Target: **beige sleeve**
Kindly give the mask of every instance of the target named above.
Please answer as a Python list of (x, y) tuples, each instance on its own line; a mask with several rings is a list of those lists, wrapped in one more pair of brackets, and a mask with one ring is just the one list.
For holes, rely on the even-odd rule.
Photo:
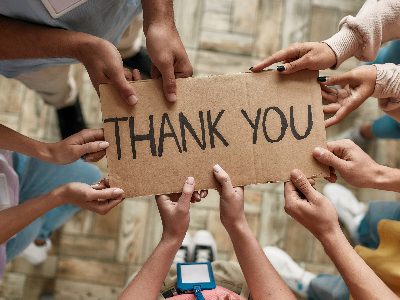
[(359, 60), (368, 61), (372, 61), (376, 56), (380, 48), (382, 43), (393, 39), (400, 38), (400, 1), (394, 0), (367, 0), (358, 13), (356, 17), (348, 16), (342, 19), (339, 25), (340, 31), (323, 42), (330, 46), (335, 53), (337, 58), (337, 63), (335, 67), (338, 67), (344, 61), (355, 55)]
[(378, 64), (374, 66), (377, 68), (377, 75), (375, 88), (374, 92), (372, 96), (379, 99), (379, 105), (382, 110), (389, 115), (399, 121), (400, 121), (400, 66), (392, 63), (385, 64)]

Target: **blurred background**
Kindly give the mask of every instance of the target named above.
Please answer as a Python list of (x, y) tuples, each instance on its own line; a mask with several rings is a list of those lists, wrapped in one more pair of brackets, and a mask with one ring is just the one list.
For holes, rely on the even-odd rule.
[[(147, 258), (159, 240), (162, 228), (153, 196), (126, 200), (106, 216), (99, 216), (89, 212), (80, 212), (53, 236), (53, 248), (47, 261), (42, 266), (34, 267), (21, 258), (17, 258), (7, 266), (7, 272), (0, 286), (0, 299), (103, 299), (116, 299), (131, 274), (136, 271)], [(295, 42), (308, 41), (320, 41), (334, 34), (342, 17), (357, 12), (362, 4), (361, 0), (175, 0), (175, 14), (176, 24), (193, 65), (196, 76), (237, 72), (246, 72), (254, 63)], [(246, 216), (262, 246), (277, 245), (286, 251), (298, 262), (312, 272), (335, 273), (336, 271), (316, 239), (283, 212), (283, 184), (278, 183), (246, 187)], [(39, 96), (16, 81), (0, 77), (0, 122), (28, 136), (46, 141), (60, 140), (54, 109), (43, 103)], [(200, 203), (192, 206), (190, 230), (207, 229), (213, 234), (217, 242), (219, 259), (235, 259), (231, 243), (219, 220), (218, 199), (215, 191), (211, 191), (208, 197)], [(74, 73), (79, 85), (80, 98), (86, 120), (91, 128), (102, 127), (99, 99), (91, 85), (88, 75), (82, 65), (75, 65)], [(348, 128), (367, 120), (372, 120), (380, 115), (375, 99), (369, 99), (363, 106), (340, 124), (328, 130), (328, 140)], [(367, 150), (379, 163), (399, 167), (398, 155), (400, 148), (397, 142), (380, 140), (371, 144)], [(364, 201), (379, 200), (397, 200), (396, 194), (388, 192), (353, 189), (358, 198)], [(344, 72), (360, 64), (356, 59), (350, 59), (337, 70), (328, 70), (320, 73), (324, 75)], [(106, 160), (98, 164), (106, 175)], [(325, 182), (319, 179), (317, 185), (320, 189)]]

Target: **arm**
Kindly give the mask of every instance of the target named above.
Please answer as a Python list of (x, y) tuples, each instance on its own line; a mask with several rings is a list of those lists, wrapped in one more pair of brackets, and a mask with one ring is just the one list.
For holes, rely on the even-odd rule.
[(120, 300), (138, 299), (149, 300), (157, 299), (161, 287), (167, 275), (177, 251), (180, 247), (189, 225), (189, 216), (190, 202), (194, 189), (194, 181), (193, 177), (189, 177), (184, 185), (182, 195), (176, 203), (172, 201), (169, 195), (156, 196), (157, 203), (163, 226), (163, 232), (161, 240), (156, 248), (136, 276), (119, 297)]
[(384, 42), (395, 39), (400, 37), (400, 2), (395, 0), (367, 0), (359, 12), (356, 17), (348, 16), (343, 19), (340, 23), (341, 29), (338, 33), (323, 42), (310, 42), (294, 44), (287, 48), (277, 52), (256, 65), (252, 69), (253, 72), (258, 72), (275, 63), (284, 62), (277, 70), (284, 74), (290, 74), (304, 69), (315, 70), (321, 70), (338, 66), (347, 59), (354, 56), (361, 60), (373, 60), (382, 44)]
[[(303, 173), (298, 170), (294, 170), (291, 174), (289, 182), (285, 184), (285, 211), (310, 231), (322, 244), (327, 254), (334, 263), (342, 276), (354, 299), (399, 299), (362, 259), (349, 244), (341, 230), (336, 212), (331, 202), (313, 188)], [(304, 197), (300, 197), (300, 192)]]
[(64, 57), (77, 59), (84, 64), (88, 72), (93, 85), (98, 93), (99, 84), (110, 83), (116, 87), (122, 99), (126, 100), (131, 105), (135, 104), (138, 100), (132, 87), (125, 78), (121, 57), (118, 51), (112, 44), (107, 41), (85, 33), (38, 25), (9, 18), (0, 15), (0, 27), (1, 31), (0, 40), (0, 51), (0, 59), (4, 60), (21, 59)]
[(400, 192), (400, 170), (380, 165), (377, 163), (367, 154), (353, 142), (349, 140), (340, 140), (327, 143), (328, 149), (318, 148), (314, 149), (313, 155), (316, 160), (323, 164), (331, 167), (338, 171), (345, 181), (356, 187), (365, 188), (372, 188), (397, 192)]
[(144, 23), (144, 32), (146, 39), (147, 49), (153, 64), (152, 73), (152, 78), (162, 78), (164, 94), (168, 101), (173, 102), (177, 101), (176, 94), (176, 83), (175, 78), (183, 78), (192, 76), (193, 70), (177, 30), (174, 23), (173, 4), (173, 0), (142, 0)]
[(372, 61), (376, 56), (380, 48), (382, 43), (395, 39), (400, 37), (399, 28), (400, 30), (400, 3), (395, 0), (367, 0), (356, 16), (348, 16), (342, 19), (339, 26), (341, 27), (340, 31), (324, 42), (330, 46), (335, 53), (337, 60), (337, 66), (350, 57), (355, 56), (359, 59), (365, 61)]
[(102, 129), (86, 129), (59, 142), (53, 143), (46, 143), (35, 140), (21, 134), (5, 126), (0, 124), (0, 149), (18, 152), (50, 163), (65, 164), (75, 161), (84, 156), (87, 161), (99, 161), (105, 154), (105, 149), (110, 145), (104, 141), (104, 134)]
[(233, 188), (228, 174), (217, 164), (214, 168), (214, 175), (221, 185), (220, 196), (220, 211), (221, 221), (228, 233), (233, 244), (236, 255), (251, 293), (253, 299), (297, 299), (287, 286), (276, 271), (265, 255), (252, 232), (246, 220), (244, 212), (243, 188), (239, 187)]
[(101, 214), (105, 214), (123, 200), (123, 190), (109, 187), (107, 182), (103, 181), (101, 183), (91, 186), (81, 183), (72, 183), (61, 186), (49, 193), (29, 200), (20, 205), (0, 211), (0, 228), (3, 228), (0, 232), (0, 244), (2, 244), (45, 213), (56, 207), (69, 203)]

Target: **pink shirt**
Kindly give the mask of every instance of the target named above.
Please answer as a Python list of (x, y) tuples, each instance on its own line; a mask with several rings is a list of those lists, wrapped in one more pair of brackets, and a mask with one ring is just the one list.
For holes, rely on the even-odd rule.
[[(235, 293), (229, 290), (222, 287), (217, 286), (216, 289), (203, 291), (202, 292), (203, 295), (206, 300), (246, 300)], [(196, 300), (194, 294), (184, 294), (176, 296), (167, 299), (176, 300)]]

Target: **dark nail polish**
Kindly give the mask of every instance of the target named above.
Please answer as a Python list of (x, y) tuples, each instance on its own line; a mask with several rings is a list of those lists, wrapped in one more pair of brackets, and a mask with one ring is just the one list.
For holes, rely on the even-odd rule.
[(327, 76), (319, 76), (317, 79), (318, 82), (326, 82), (327, 80)]
[(254, 67), (250, 67), (249, 70), (251, 71), (253, 68)]
[(286, 69), (284, 65), (279, 65), (281, 66), (277, 66), (277, 71), (280, 72), (287, 70)]

